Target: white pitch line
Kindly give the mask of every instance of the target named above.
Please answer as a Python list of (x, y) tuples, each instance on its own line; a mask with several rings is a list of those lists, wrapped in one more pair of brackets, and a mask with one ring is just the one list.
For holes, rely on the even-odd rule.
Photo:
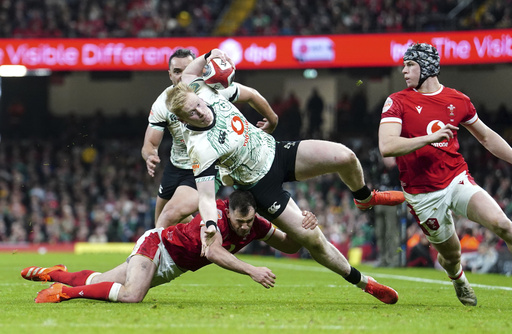
[[(446, 285), (452, 285), (451, 281), (447, 280), (439, 280), (422, 278), (418, 277), (414, 277), (399, 275), (388, 274), (378, 273), (370, 273), (371, 276), (376, 277), (416, 282), (437, 284)], [(274, 267), (278, 267), (293, 270), (305, 271), (324, 272), (332, 272), (324, 267), (315, 267), (299, 265), (282, 264), (275, 262), (270, 266)], [(486, 289), (495, 290), (499, 290), (512, 291), (512, 287), (487, 285), (481, 284), (471, 283), (471, 286)], [(268, 265), (268, 262), (260, 261), (255, 261), (251, 260), (250, 262), (258, 262), (263, 265)]]

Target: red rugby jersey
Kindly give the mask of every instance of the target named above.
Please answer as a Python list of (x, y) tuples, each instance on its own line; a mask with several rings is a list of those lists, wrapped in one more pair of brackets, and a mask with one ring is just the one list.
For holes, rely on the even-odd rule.
[[(192, 221), (186, 224), (179, 224), (165, 229), (162, 233), (162, 240), (167, 250), (177, 265), (181, 268), (194, 271), (202, 267), (211, 263), (207, 258), (200, 256), (201, 251), (200, 228), (201, 218), (198, 214)], [(239, 237), (230, 227), (228, 220), (227, 214), (229, 210), (229, 200), (217, 200), (218, 219), (217, 224), (223, 239), (223, 247), (233, 254), (239, 251), (253, 240), (267, 240), (272, 236), (275, 231), (275, 227), (268, 221), (260, 216), (256, 215), (251, 231), (247, 237)]]
[[(400, 123), (402, 127), (401, 137), (412, 138), (434, 133), (448, 123), (458, 127), (461, 124), (468, 125), (478, 121), (478, 116), (474, 107), (469, 98), (457, 90), (442, 86), (439, 90), (433, 93), (423, 94), (412, 88), (408, 88), (402, 91), (390, 95), (386, 101), (381, 114), (381, 123)], [(454, 131), (454, 138), (449, 141), (445, 141), (438, 143), (433, 143), (396, 159), (400, 173), (400, 178), (403, 189), (409, 193), (415, 194), (435, 191), (446, 188), (455, 176), (469, 169), (462, 155), (458, 152), (459, 144), (457, 137), (457, 131)]]

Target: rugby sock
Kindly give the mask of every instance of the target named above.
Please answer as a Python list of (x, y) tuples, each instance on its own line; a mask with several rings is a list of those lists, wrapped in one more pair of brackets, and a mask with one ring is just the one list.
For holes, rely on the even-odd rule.
[(456, 282), (458, 284), (463, 284), (467, 282), (467, 279), (464, 272), (462, 268), (462, 266), (460, 266), (460, 268), (457, 273), (453, 276), (452, 276), (447, 273), (448, 277), (452, 280)]
[(84, 270), (77, 272), (67, 272), (58, 270), (49, 273), (50, 276), (53, 282), (58, 282), (66, 284), (72, 286), (79, 286), (86, 285), (86, 281), (89, 276), (96, 272), (89, 270)]
[[(111, 301), (117, 301), (117, 294), (121, 285), (119, 283), (109, 282), (103, 282), (95, 284), (72, 287), (63, 286), (61, 291), (71, 298), (84, 298), (100, 300)], [(115, 296), (111, 296), (116, 300), (110, 300), (111, 290), (115, 290)]]
[(370, 199), (371, 201), (371, 190), (365, 185), (360, 189), (354, 192), (352, 192), (353, 197), (358, 201), (364, 203), (369, 201)]

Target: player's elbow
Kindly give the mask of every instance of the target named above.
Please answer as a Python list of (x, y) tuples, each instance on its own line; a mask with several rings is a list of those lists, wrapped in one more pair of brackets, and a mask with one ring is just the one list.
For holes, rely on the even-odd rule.
[(220, 254), (219, 250), (217, 249), (216, 245), (212, 245), (208, 247), (207, 247), (205, 251), (205, 256), (209, 261), (213, 263), (217, 263), (219, 262)]
[(383, 157), (393, 157), (395, 156), (393, 151), (390, 145), (380, 142), (379, 144), (379, 148), (380, 152)]

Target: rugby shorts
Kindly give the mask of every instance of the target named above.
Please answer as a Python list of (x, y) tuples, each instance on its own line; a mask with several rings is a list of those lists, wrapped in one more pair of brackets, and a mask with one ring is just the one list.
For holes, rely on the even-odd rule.
[(136, 255), (142, 255), (152, 260), (152, 261), (157, 267), (151, 283), (151, 287), (157, 286), (169, 282), (178, 277), (185, 272), (177, 266), (163, 244), (161, 236), (163, 228), (155, 228), (147, 231), (138, 239), (128, 259)]
[(454, 222), (451, 211), (467, 218), (467, 210), (469, 202), (472, 196), (483, 189), (474, 182), (473, 178), (464, 171), (453, 179), (451, 183), (444, 189), (432, 192), (417, 194), (410, 194), (404, 191), (404, 195), (413, 216), (422, 229), (429, 241), (434, 244), (442, 243), (450, 238), (455, 232)]
[(287, 205), (291, 196), (289, 192), (283, 189), (283, 183), (286, 182), (296, 181), (295, 174), (295, 164), (298, 147), (301, 141), (284, 141), (282, 142), (276, 142), (275, 156), (271, 167), (268, 173), (260, 180), (256, 184), (248, 186), (235, 186), (235, 188), (249, 190), (255, 198), (258, 208), (257, 212), (262, 216), (271, 221), (277, 218), (283, 212)]

